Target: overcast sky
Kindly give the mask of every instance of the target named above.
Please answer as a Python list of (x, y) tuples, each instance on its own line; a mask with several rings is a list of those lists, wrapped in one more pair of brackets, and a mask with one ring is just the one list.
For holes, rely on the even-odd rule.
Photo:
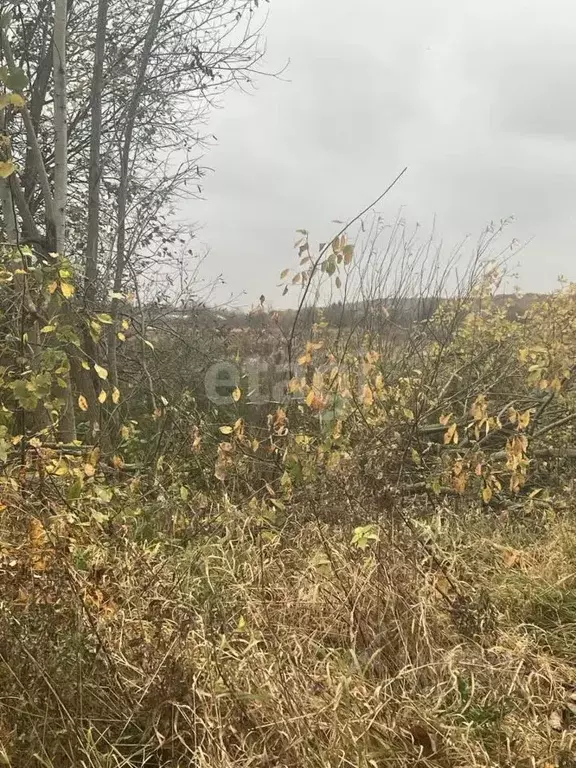
[(217, 297), (247, 291), (239, 303), (249, 306), (261, 293), (280, 306), (279, 272), (296, 263), (293, 247), (295, 229), (308, 228), (317, 243), (332, 234), (331, 220), (349, 218), (375, 197), (406, 164), (410, 171), (381, 208), (392, 219), (402, 205), (407, 221), (429, 226), (434, 218), (445, 242), (452, 244), (468, 233), (476, 236), (487, 222), (515, 215), (516, 223), (507, 236), (533, 241), (520, 255), (520, 284), (525, 291), (551, 289), (560, 273), (576, 280), (576, 8), (572, 0), (286, 0), (270, 0), (267, 30), (267, 67), (274, 71), (290, 60), (282, 80), (262, 79), (253, 94), (228, 94), (211, 125), (220, 142), (205, 159), (214, 172), (205, 186), (206, 201), (186, 205), (186, 215), (204, 225), (198, 239), (211, 248), (205, 271), (210, 274), (222, 273), (227, 282)]

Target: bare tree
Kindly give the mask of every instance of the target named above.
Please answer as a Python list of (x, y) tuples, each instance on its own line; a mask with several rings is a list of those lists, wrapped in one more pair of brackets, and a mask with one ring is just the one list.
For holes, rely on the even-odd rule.
[(66, 248), (66, 215), (67, 193), (67, 170), (68, 166), (67, 147), (67, 100), (66, 59), (67, 7), (67, 0), (55, 0), (54, 11), (54, 43), (53, 47), (54, 85), (54, 201), (56, 218), (55, 223), (56, 249), (59, 254), (64, 255)]
[[(116, 256), (116, 262), (114, 271), (113, 292), (116, 294), (121, 292), (126, 260), (126, 222), (132, 151), (132, 145), (137, 113), (142, 96), (142, 92), (153, 46), (157, 38), (161, 18), (166, 0), (155, 0), (144, 42), (137, 75), (128, 105), (125, 126), (121, 142), (120, 173), (118, 195), (118, 222)], [(116, 331), (114, 322), (109, 333), (108, 352), (109, 368), (113, 385), (118, 387), (118, 376), (116, 351), (117, 343)], [(116, 319), (118, 303), (118, 299), (114, 297), (112, 303), (112, 318)]]
[(102, 112), (102, 97), (104, 64), (106, 40), (106, 29), (108, 14), (109, 0), (99, 0), (96, 27), (96, 38), (90, 101), (91, 113), (90, 159), (88, 186), (88, 211), (84, 298), (87, 306), (90, 307), (94, 305), (96, 294), (98, 275), (99, 233), (100, 215), (100, 197), (102, 166), (101, 161)]
[[(54, 299), (46, 308), (47, 327), (60, 324), (69, 328), (64, 346), (73, 382), (65, 381), (67, 374), (59, 375), (54, 391), (66, 404), (60, 413), (60, 440), (75, 440), (74, 406), (79, 395), (90, 426), (89, 434), (101, 441), (108, 423), (116, 423), (101, 390), (115, 390), (119, 376), (123, 323), (134, 314), (118, 297), (142, 287), (148, 271), (165, 271), (190, 233), (182, 233), (172, 214), (178, 197), (200, 195), (203, 175), (201, 157), (207, 143), (203, 127), (210, 110), (227, 88), (249, 82), (261, 55), (258, 27), (252, 22), (256, 0), (143, 0), (137, 4), (114, 0), (24, 0), (15, 4), (13, 19), (2, 35), (4, 60), (9, 70), (21, 72), (16, 90), (24, 97), (22, 107), (7, 114), (14, 158), (21, 172), (14, 173), (2, 191), (6, 224), (9, 220), (9, 192), (18, 240), (31, 244), (45, 261), (55, 251), (71, 262), (80, 278), (75, 297), (63, 303)], [(53, 345), (55, 337), (41, 335), (38, 349)], [(98, 374), (107, 367), (109, 384)]]

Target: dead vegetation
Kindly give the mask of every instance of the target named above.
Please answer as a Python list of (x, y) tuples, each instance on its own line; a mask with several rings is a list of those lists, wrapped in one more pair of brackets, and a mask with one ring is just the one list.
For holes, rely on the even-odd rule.
[[(1, 491), (0, 736), (2, 762), (9, 766), (163, 767), (198, 766), (371, 767), (382, 766), (567, 768), (574, 765), (576, 726), (576, 521), (573, 497), (573, 411), (572, 372), (576, 294), (571, 285), (531, 305), (522, 317), (510, 317), (506, 303), (495, 297), (500, 277), (479, 260), (466, 290), (441, 303), (427, 323), (414, 322), (405, 344), (392, 344), (384, 326), (333, 329), (318, 322), (292, 334), (300, 368), (289, 385), (285, 404), (272, 406), (265, 422), (253, 420), (246, 392), (237, 387), (223, 408), (200, 407), (191, 394), (174, 389), (172, 400), (141, 421), (126, 416), (114, 457), (95, 447), (50, 445), (40, 437), (10, 438), (16, 453), (4, 462)], [(161, 367), (163, 351), (160, 338), (153, 362)], [(348, 352), (361, 343), (362, 357)]]

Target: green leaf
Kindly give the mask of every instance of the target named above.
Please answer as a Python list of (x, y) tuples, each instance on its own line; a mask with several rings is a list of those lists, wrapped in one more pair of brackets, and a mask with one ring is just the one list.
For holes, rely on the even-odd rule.
[(109, 488), (98, 485), (94, 487), (94, 492), (99, 500), (105, 503), (109, 503), (113, 498), (113, 489)]
[[(0, 27), (3, 29), (7, 29), (10, 25), (12, 21), (13, 15), (12, 17), (12, 12), (10, 10), (3, 12), (0, 16)], [(4, 82), (5, 82), (4, 78), (0, 78)]]
[(334, 274), (336, 270), (336, 260), (333, 254), (324, 262), (323, 267), (324, 271), (330, 276)]
[(113, 322), (113, 318), (107, 313), (102, 313), (97, 315), (97, 319), (102, 323), (107, 324), (112, 324)]
[(22, 91), (27, 88), (29, 81), (27, 76), (23, 69), (19, 68), (14, 68), (8, 72), (5, 82), (8, 88), (15, 91)]
[(39, 399), (32, 384), (23, 380), (17, 380), (12, 386), (15, 399), (16, 399), (21, 407), (29, 411), (35, 410), (38, 404)]
[(354, 246), (351, 244), (349, 244), (343, 247), (344, 264), (350, 264), (353, 258), (354, 254)]
[(367, 525), (355, 528), (352, 536), (351, 544), (362, 550), (366, 549), (372, 541), (376, 542), (379, 541), (379, 535), (377, 526), (373, 525)]
[(74, 501), (80, 498), (83, 486), (83, 480), (79, 476), (69, 488), (67, 493), (66, 498), (68, 502)]

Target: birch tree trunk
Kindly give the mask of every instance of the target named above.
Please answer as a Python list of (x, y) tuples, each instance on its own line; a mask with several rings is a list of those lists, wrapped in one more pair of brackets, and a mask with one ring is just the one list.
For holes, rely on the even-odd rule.
[[(91, 113), (90, 158), (88, 186), (88, 208), (87, 239), (84, 284), (84, 304), (88, 312), (94, 311), (96, 307), (98, 276), (101, 168), (102, 101), (103, 73), (109, 0), (99, 0), (98, 7), (94, 60), (92, 76), (90, 104)], [(93, 373), (80, 368), (79, 372), (83, 380), (82, 389), (88, 403), (87, 415), (91, 425), (92, 437), (98, 437), (102, 448), (109, 448), (108, 434), (102, 431), (102, 408), (97, 399), (99, 386)], [(89, 359), (98, 363), (98, 348), (91, 335), (87, 326), (84, 335), (84, 346)]]
[[(130, 99), (127, 111), (126, 124), (122, 143), (118, 197), (118, 222), (116, 256), (113, 289), (114, 293), (121, 293), (126, 263), (126, 220), (132, 150), (132, 142), (137, 112), (153, 46), (157, 36), (165, 0), (155, 0), (153, 11), (148, 27), (139, 64), (136, 81)], [(118, 386), (117, 353), (117, 328), (118, 300), (113, 297), (111, 311), (114, 322), (110, 327), (108, 339), (109, 368), (111, 380), (114, 386)]]
[(85, 273), (85, 290), (84, 295), (86, 304), (89, 309), (94, 306), (97, 288), (98, 270), (99, 236), (101, 160), (102, 103), (103, 71), (105, 50), (107, 18), (108, 14), (109, 0), (99, 0), (98, 9), (94, 62), (91, 89), (91, 123), (88, 207), (87, 242)]
[[(54, 131), (55, 135), (54, 156), (55, 160), (54, 173), (54, 222), (56, 250), (61, 256), (65, 255), (66, 245), (67, 166), (67, 125), (66, 56), (67, 0), (54, 0), (53, 68), (54, 90)], [(63, 377), (67, 385), (59, 388), (58, 395), (63, 402), (59, 424), (59, 436), (63, 443), (73, 442), (76, 438), (75, 413), (70, 373)]]
[(53, 75), (54, 79), (54, 127), (55, 137), (54, 156), (55, 160), (54, 173), (54, 194), (56, 251), (61, 255), (65, 255), (66, 219), (67, 189), (67, 106), (66, 83), (66, 37), (67, 15), (67, 0), (55, 0), (54, 13)]

